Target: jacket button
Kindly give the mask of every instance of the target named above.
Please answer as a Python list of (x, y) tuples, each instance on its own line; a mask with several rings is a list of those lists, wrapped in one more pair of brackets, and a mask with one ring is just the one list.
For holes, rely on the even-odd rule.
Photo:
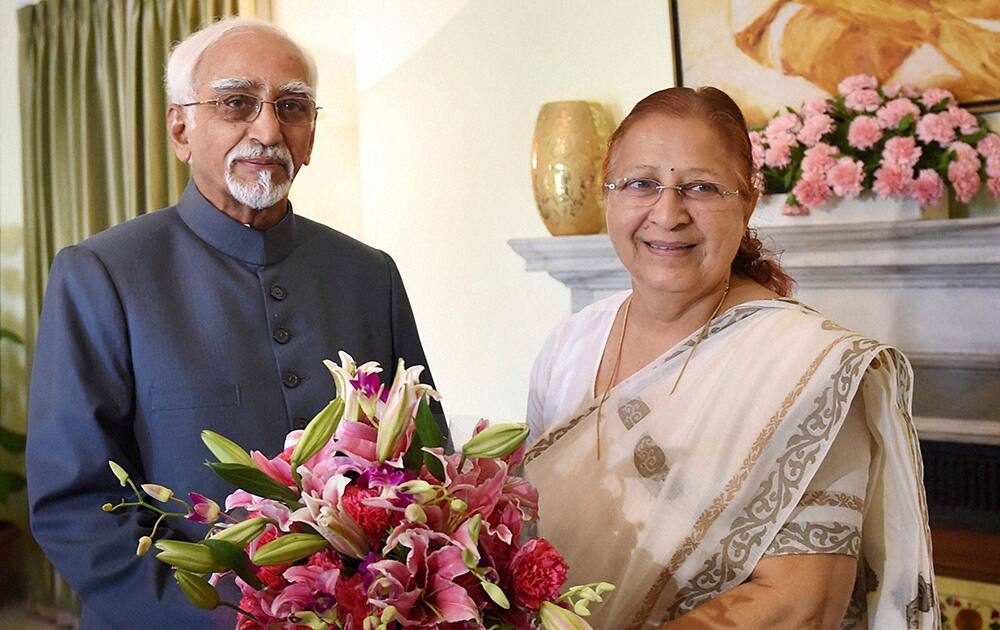
[(299, 384), (301, 379), (298, 375), (293, 372), (285, 372), (283, 376), (282, 381), (284, 385), (289, 388), (295, 388)]
[(290, 338), (290, 333), (286, 329), (282, 328), (277, 328), (273, 334), (273, 338), (276, 342), (280, 344), (284, 344), (288, 342)]
[(282, 286), (278, 285), (273, 285), (270, 289), (270, 294), (272, 298), (279, 301), (284, 300), (287, 296), (287, 292)]
[(295, 417), (292, 423), (292, 428), (295, 430), (300, 430), (305, 429), (308, 423), (307, 419), (303, 417)]

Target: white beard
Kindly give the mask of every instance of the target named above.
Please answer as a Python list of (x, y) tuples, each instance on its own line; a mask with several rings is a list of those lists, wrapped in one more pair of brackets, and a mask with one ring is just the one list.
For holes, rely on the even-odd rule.
[(275, 205), (287, 196), (291, 185), (291, 179), (287, 179), (276, 185), (272, 183), (272, 170), (262, 170), (256, 181), (250, 183), (237, 180), (233, 175), (232, 169), (227, 169), (225, 177), (227, 186), (230, 193), (239, 203), (256, 210), (261, 210)]
[[(261, 210), (275, 205), (287, 196), (292, 182), (294, 166), (290, 152), (283, 146), (271, 146), (266, 148), (252, 140), (249, 146), (240, 145), (231, 150), (227, 157), (225, 180), (230, 193), (236, 201), (255, 210)], [(277, 184), (272, 183), (272, 171), (268, 169), (261, 170), (256, 180), (248, 183), (237, 179), (232, 172), (236, 160), (266, 156), (282, 160), (287, 176), (284, 182)]]

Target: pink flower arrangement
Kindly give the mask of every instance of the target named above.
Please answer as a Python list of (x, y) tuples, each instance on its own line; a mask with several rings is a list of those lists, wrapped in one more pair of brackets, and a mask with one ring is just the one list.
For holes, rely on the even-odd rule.
[[(144, 483), (145, 497), (117, 463), (110, 466), (123, 485), (131, 483), (139, 500), (104, 506), (106, 512), (137, 505), (160, 514), (151, 534), (140, 541), (138, 556), (155, 544), (158, 559), (172, 567), (179, 586), (192, 603), (204, 608), (223, 606), (237, 609), (237, 630), (263, 630), (272, 628), (361, 630), (509, 628), (515, 630), (590, 628), (582, 617), (614, 587), (602, 582), (566, 588), (568, 567), (562, 555), (544, 538), (522, 539), (524, 526), (537, 518), (537, 491), (513, 472), (524, 458), (527, 425), (479, 423), (471, 440), (457, 453), (447, 453), (426, 399), (438, 393), (419, 381), (420, 367), (406, 368), (401, 360), (390, 386), (381, 382), (377, 363), (358, 365), (343, 352), (340, 364), (326, 362), (337, 386), (337, 397), (302, 430), (288, 434), (283, 451), (271, 459), (257, 451), (249, 453), (220, 435), (205, 431), (202, 439), (219, 461), (208, 465), (239, 488), (225, 500), (226, 511), (205, 496), (191, 492), (191, 505), (174, 497), (171, 489)], [(196, 542), (164, 539), (151, 543), (161, 520), (179, 516), (211, 526), (204, 540)], [(238, 603), (221, 602), (215, 583), (232, 576), (242, 595)], [(151, 501), (182, 503), (186, 512), (168, 512)]]
[(1000, 198), (1000, 137), (988, 129), (978, 117), (958, 105), (952, 93), (935, 87), (922, 92), (910, 85), (888, 84), (881, 87), (873, 76), (856, 75), (839, 82), (837, 96), (810, 101), (797, 111), (791, 110), (777, 114), (767, 125), (750, 132), (756, 182), (763, 182), (762, 193), (787, 193), (782, 212), (786, 214), (807, 214), (833, 197), (855, 197), (868, 191), (881, 198), (911, 197), (923, 206), (937, 205), (952, 191), (957, 202), (968, 203), (984, 184), (989, 194)]

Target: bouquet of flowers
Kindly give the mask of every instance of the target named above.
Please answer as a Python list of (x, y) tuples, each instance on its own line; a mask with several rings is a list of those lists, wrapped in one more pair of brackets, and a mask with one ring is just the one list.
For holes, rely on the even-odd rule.
[(990, 132), (981, 119), (957, 105), (955, 97), (945, 89), (933, 88), (920, 92), (910, 85), (879, 85), (874, 76), (854, 75), (839, 83), (837, 96), (813, 100), (797, 111), (790, 109), (773, 117), (766, 126), (750, 130), (754, 165), (760, 174), (756, 187), (765, 193), (789, 193), (782, 211), (786, 214), (807, 214), (832, 196), (855, 197), (868, 189), (880, 197), (914, 198), (924, 207), (938, 205), (949, 186), (960, 203), (968, 203), (984, 181), (992, 197), (1000, 197), (1000, 136)]
[[(156, 546), (159, 560), (173, 567), (175, 579), (192, 604), (209, 609), (224, 606), (236, 609), (238, 630), (281, 628), (363, 630), (423, 628), (514, 630), (543, 628), (554, 630), (587, 628), (588, 606), (614, 588), (608, 583), (592, 583), (563, 590), (568, 568), (561, 555), (543, 538), (521, 541), (523, 525), (536, 519), (537, 490), (512, 473), (523, 457), (527, 425), (481, 423), (459, 453), (449, 454), (426, 400), (439, 394), (418, 379), (423, 367), (406, 367), (400, 360), (393, 382), (387, 388), (380, 380), (381, 367), (374, 361), (358, 366), (348, 354), (340, 353), (341, 363), (325, 362), (336, 383), (337, 396), (302, 430), (288, 434), (283, 452), (270, 459), (258, 451), (250, 452), (220, 435), (204, 430), (201, 438), (217, 460), (207, 465), (237, 488), (222, 506), (193, 491), (186, 502), (162, 485), (147, 483), (137, 487), (122, 466), (109, 462), (122, 486), (131, 485), (137, 500), (103, 505), (106, 512), (136, 507), (160, 514), (150, 534), (139, 539), (137, 556)], [(172, 516), (207, 524), (208, 530), (203, 541), (154, 540), (159, 523)], [(243, 594), (240, 603), (221, 601), (215, 583), (231, 573)], [(172, 502), (185, 509), (171, 512), (155, 504)]]

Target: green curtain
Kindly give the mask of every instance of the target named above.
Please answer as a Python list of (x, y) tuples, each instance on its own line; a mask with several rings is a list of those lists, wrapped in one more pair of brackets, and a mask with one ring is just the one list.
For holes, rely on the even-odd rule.
[[(162, 82), (170, 46), (211, 21), (237, 13), (238, 0), (44, 0), (18, 10), (25, 244), (26, 337), (29, 364), (49, 267), (58, 250), (125, 220), (171, 204), (179, 198), (188, 176), (186, 166), (175, 160), (168, 141), (165, 119), (168, 102)], [(46, 562), (37, 568), (31, 595), (42, 608), (73, 613), (80, 603)]]

